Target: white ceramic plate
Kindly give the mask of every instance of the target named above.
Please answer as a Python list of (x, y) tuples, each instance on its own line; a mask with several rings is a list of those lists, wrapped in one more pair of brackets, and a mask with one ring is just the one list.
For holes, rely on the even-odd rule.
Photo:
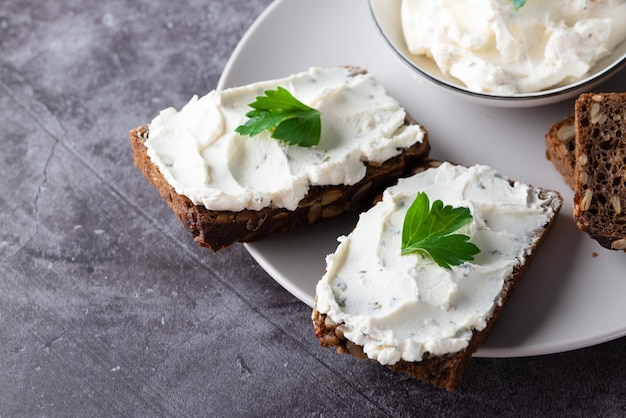
[[(573, 195), (545, 156), (544, 135), (550, 125), (573, 112), (573, 100), (537, 108), (510, 109), (481, 106), (445, 93), (439, 88), (417, 76), (392, 52), (380, 35), (364, 0), (281, 0), (272, 4), (251, 27), (235, 50), (224, 71), (218, 88), (232, 87), (270, 78), (277, 78), (315, 66), (356, 65), (367, 68), (408, 111), (428, 130), (432, 147), (432, 157), (464, 164), (487, 164), (513, 179), (557, 190), (563, 194), (565, 203), (556, 225), (477, 356), (488, 357), (512, 357), (552, 353), (581, 348), (626, 335), (626, 254), (605, 250), (578, 230), (572, 220), (571, 203)], [(287, 233), (283, 233), (258, 243), (245, 245), (249, 252), (272, 277), (303, 302), (312, 305), (315, 285), (325, 269), (325, 256), (336, 248), (336, 236), (350, 232), (356, 220), (355, 216), (346, 216)], [(626, 71), (621, 71), (606, 84), (597, 87), (595, 91), (626, 90)]]
[(488, 93), (478, 93), (470, 90), (458, 79), (442, 73), (433, 60), (424, 56), (418, 56), (410, 53), (405, 41), (401, 25), (401, 0), (369, 0), (371, 10), (375, 21), (381, 33), (390, 46), (407, 65), (424, 77), (452, 93), (481, 104), (504, 107), (526, 107), (550, 104), (576, 96), (585, 91), (594, 87), (615, 74), (626, 64), (626, 42), (622, 42), (611, 54), (600, 61), (590, 70), (589, 76), (569, 85), (557, 87), (539, 92), (506, 96)]

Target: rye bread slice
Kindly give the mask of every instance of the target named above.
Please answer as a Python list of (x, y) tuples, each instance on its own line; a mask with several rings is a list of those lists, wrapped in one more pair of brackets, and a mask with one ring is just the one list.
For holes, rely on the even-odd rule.
[[(467, 346), (460, 351), (443, 355), (434, 355), (426, 352), (421, 361), (413, 362), (402, 360), (394, 364), (385, 366), (392, 370), (432, 384), (448, 391), (454, 391), (460, 383), (473, 355), (482, 344), (501, 314), (508, 300), (526, 272), (528, 267), (556, 221), (563, 202), (561, 195), (555, 191), (536, 187), (532, 187), (538, 191), (540, 197), (549, 201), (548, 206), (552, 210), (552, 214), (542, 228), (536, 231), (534, 244), (526, 250), (526, 256), (524, 262), (516, 266), (509, 276), (505, 280), (500, 293), (494, 302), (487, 318), (486, 326), (481, 330), (473, 329), (471, 338)], [(338, 353), (342, 354), (347, 353), (360, 360), (369, 359), (361, 347), (345, 337), (340, 323), (336, 323), (325, 314), (319, 312), (315, 304), (312, 313), (312, 318), (314, 333), (322, 347), (335, 347)], [(432, 160), (429, 167), (435, 167), (442, 162)], [(417, 172), (428, 168), (419, 168)], [(510, 179), (511, 184), (515, 183)]]
[(578, 227), (605, 248), (616, 250), (626, 250), (626, 97), (626, 93), (590, 93), (580, 95), (575, 104), (575, 157), (574, 218)]
[[(421, 165), (427, 164), (430, 147), (427, 132), (422, 126), (424, 133), (423, 141), (403, 150), (400, 154), (380, 164), (366, 161), (366, 174), (362, 180), (353, 185), (312, 186), (294, 211), (276, 207), (266, 207), (261, 210), (225, 211), (210, 210), (202, 205), (197, 205), (184, 195), (178, 194), (151, 160), (144, 143), (149, 136), (149, 125), (144, 125), (130, 131), (130, 139), (136, 166), (159, 192), (181, 222), (192, 234), (196, 242), (201, 246), (217, 251), (238, 242), (252, 242), (268, 236), (276, 232), (290, 230), (301, 224), (310, 224), (348, 212), (361, 211), (370, 207), (374, 199), (382, 190)], [(415, 124), (413, 120), (407, 119), (405, 124)]]

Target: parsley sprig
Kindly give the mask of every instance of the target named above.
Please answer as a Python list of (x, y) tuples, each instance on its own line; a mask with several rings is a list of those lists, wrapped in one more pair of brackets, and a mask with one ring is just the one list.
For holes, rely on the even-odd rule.
[(519, 10), (522, 6), (524, 6), (527, 0), (510, 0), (512, 3), (515, 9), (515, 10)]
[(435, 200), (430, 208), (429, 196), (420, 191), (405, 215), (402, 233), (402, 246), (401, 253), (406, 254), (416, 252), (427, 253), (440, 266), (447, 269), (465, 262), (474, 260), (473, 256), (481, 252), (476, 245), (468, 241), (469, 236), (453, 233), (471, 221), (472, 216), (468, 208), (464, 207), (454, 208), (448, 205), (444, 205), (441, 200)]
[(321, 133), (321, 116), (320, 112), (300, 102), (287, 90), (279, 86), (274, 90), (268, 90), (264, 91), (265, 96), (257, 96), (255, 102), (249, 104), (254, 110), (245, 114), (250, 119), (243, 125), (238, 126), (235, 131), (242, 135), (254, 136), (266, 130), (270, 131), (272, 137), (291, 145), (299, 145), (305, 147), (309, 147), (319, 144)]

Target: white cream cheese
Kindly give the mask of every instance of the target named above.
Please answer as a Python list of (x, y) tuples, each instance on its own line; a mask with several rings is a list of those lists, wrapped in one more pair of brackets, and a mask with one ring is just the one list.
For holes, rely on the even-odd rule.
[[(283, 207), (293, 211), (312, 185), (355, 184), (364, 177), (366, 169), (363, 161), (382, 162), (400, 153), (402, 149), (423, 141), (424, 132), (419, 125), (405, 126), (406, 113), (368, 73), (355, 75), (346, 68), (312, 68), (307, 71), (281, 79), (255, 83), (247, 86), (212, 92), (200, 98), (194, 97), (179, 112), (172, 108), (165, 109), (152, 121), (146, 145), (149, 157), (176, 191), (208, 209), (238, 211), (246, 209), (258, 210), (268, 206)], [(236, 127), (246, 122), (246, 113), (252, 109), (248, 105), (267, 90), (282, 86), (303, 103), (321, 112), (322, 131), (319, 145), (309, 148), (285, 145), (270, 136), (267, 131), (254, 137), (242, 136), (235, 132)]]
[[(340, 238), (337, 251), (327, 257), (327, 271), (316, 287), (316, 308), (342, 327), (345, 337), (363, 348), (368, 357), (384, 364), (393, 364), (402, 359), (409, 362), (420, 361), (426, 352), (436, 355), (456, 352), (466, 347), (474, 329), (481, 330), (485, 327), (506, 280), (515, 267), (524, 262), (529, 250), (537, 240), (536, 232), (542, 229), (555, 214), (555, 209), (539, 196), (537, 189), (518, 183), (512, 184), (487, 166), (462, 167), (445, 163), (438, 167), (399, 181), (397, 185), (386, 190), (382, 201), (361, 216), (353, 232)], [(437, 265), (428, 257), (416, 253), (401, 255), (401, 234), (405, 213), (419, 191), (424, 191), (432, 202), (440, 198), (446, 205), (469, 208), (474, 220), (458, 232), (468, 235), (481, 251), (474, 260), (447, 270)]]
[(506, 94), (535, 92), (582, 79), (596, 62), (607, 55), (618, 45), (626, 39), (626, 0), (528, 0), (526, 4), (516, 11), (510, 0), (402, 0), (401, 13), (403, 32), (409, 51), (414, 54), (431, 56), (442, 72), (459, 79), (472, 91)]

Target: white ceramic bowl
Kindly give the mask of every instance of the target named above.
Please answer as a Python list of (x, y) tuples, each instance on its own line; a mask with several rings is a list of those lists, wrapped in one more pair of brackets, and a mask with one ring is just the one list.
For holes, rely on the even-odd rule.
[(471, 91), (458, 80), (441, 72), (433, 60), (427, 57), (411, 54), (408, 50), (402, 31), (401, 18), (400, 14), (402, 0), (369, 0), (370, 9), (375, 22), (384, 38), (396, 54), (418, 74), (451, 92), (462, 96), (467, 99), (488, 105), (503, 107), (526, 107), (550, 104), (576, 96), (582, 93), (587, 92), (619, 71), (626, 63), (626, 41), (621, 43), (611, 55), (598, 62), (592, 69), (588, 77), (568, 85), (534, 93), (510, 95), (501, 95), (490, 93), (483, 93)]

